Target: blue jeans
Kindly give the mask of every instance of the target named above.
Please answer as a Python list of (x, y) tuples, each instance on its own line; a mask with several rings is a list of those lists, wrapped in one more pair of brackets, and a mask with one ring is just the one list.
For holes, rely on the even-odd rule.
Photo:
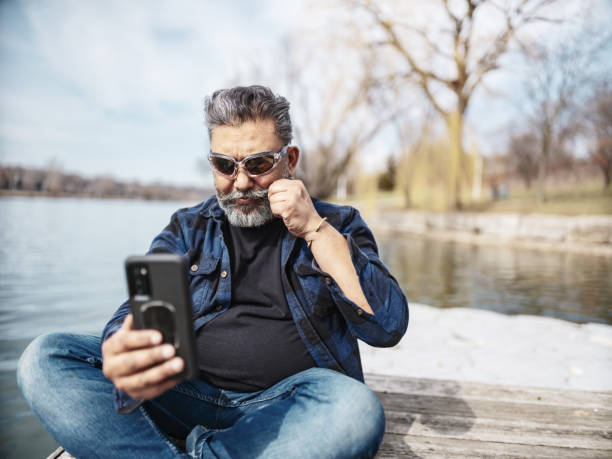
[[(18, 382), (24, 396), (47, 431), (72, 455), (79, 458), (109, 457), (152, 458), (188, 457), (201, 458), (217, 457), (316, 458), (340, 458), (373, 457), (382, 441), (385, 423), (384, 412), (376, 395), (362, 383), (332, 370), (313, 368), (294, 375), (265, 390), (252, 393), (234, 392), (220, 389), (200, 380), (186, 381), (156, 398), (146, 402), (130, 414), (116, 414), (113, 402), (112, 383), (103, 376), (99, 336), (57, 333), (37, 337), (26, 349), (19, 362)], [(186, 439), (186, 452), (177, 447), (171, 437)]]

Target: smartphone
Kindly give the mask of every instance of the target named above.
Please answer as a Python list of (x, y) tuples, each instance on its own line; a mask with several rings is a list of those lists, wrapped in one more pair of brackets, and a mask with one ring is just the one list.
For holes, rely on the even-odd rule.
[(134, 318), (134, 329), (155, 329), (161, 332), (164, 343), (172, 344), (176, 350), (176, 355), (182, 357), (185, 363), (184, 370), (178, 376), (184, 379), (194, 379), (199, 376), (199, 371), (192, 315), (192, 302), (189, 287), (187, 261), (185, 257), (174, 254), (154, 254), (141, 256), (132, 256), (126, 259), (125, 265), (131, 310)]

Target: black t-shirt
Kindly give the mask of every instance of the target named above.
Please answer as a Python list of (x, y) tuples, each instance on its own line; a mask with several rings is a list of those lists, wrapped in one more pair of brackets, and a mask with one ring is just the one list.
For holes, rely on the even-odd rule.
[(288, 307), (281, 281), (281, 245), (283, 236), (287, 230), (281, 219), (275, 219), (264, 226), (252, 228), (242, 228), (224, 224), (224, 238), (230, 254), (232, 296), (230, 308), (205, 325), (198, 333), (197, 340), (201, 379), (223, 389), (244, 392), (251, 392), (267, 388), (287, 377), (316, 365), (300, 337)]

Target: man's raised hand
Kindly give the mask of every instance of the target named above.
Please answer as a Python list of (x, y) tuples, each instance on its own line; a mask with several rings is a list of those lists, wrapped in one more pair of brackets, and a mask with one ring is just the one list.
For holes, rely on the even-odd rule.
[(103, 374), (120, 390), (135, 399), (146, 400), (157, 397), (180, 382), (180, 378), (172, 378), (183, 370), (184, 362), (180, 357), (175, 357), (175, 348), (170, 344), (160, 344), (162, 340), (161, 332), (154, 330), (133, 330), (133, 318), (130, 313), (124, 321), (121, 328), (102, 344), (103, 366)]
[(321, 220), (321, 218), (315, 209), (309, 194), (301, 180), (280, 179), (271, 184), (268, 190), (268, 195), (272, 211), (275, 216), (282, 218), (286, 226), (291, 233), (297, 237), (304, 238), (311, 232), (315, 231)]

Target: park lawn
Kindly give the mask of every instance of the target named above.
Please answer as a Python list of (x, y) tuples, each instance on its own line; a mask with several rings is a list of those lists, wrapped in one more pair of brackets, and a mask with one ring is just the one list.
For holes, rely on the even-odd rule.
[(519, 213), (524, 214), (533, 213), (567, 215), (607, 215), (612, 214), (612, 188), (604, 189), (601, 182), (590, 183), (578, 185), (570, 188), (560, 188), (549, 190), (545, 193), (546, 199), (543, 203), (538, 203), (536, 189), (511, 191), (508, 199), (491, 201), (475, 206), (472, 210), (477, 210), (485, 212), (506, 213)]
[[(601, 181), (594, 182), (547, 190), (545, 203), (537, 203), (537, 188), (510, 191), (509, 198), (493, 201), (489, 200), (466, 205), (463, 211), (489, 213), (549, 214), (566, 215), (612, 215), (612, 188), (604, 189)], [(407, 210), (404, 205), (404, 200), (401, 194), (397, 192), (379, 192), (349, 196), (346, 200), (331, 199), (334, 203), (352, 205), (367, 213), (373, 212), (396, 211)], [(433, 210), (424, 208), (415, 207), (411, 210)]]

